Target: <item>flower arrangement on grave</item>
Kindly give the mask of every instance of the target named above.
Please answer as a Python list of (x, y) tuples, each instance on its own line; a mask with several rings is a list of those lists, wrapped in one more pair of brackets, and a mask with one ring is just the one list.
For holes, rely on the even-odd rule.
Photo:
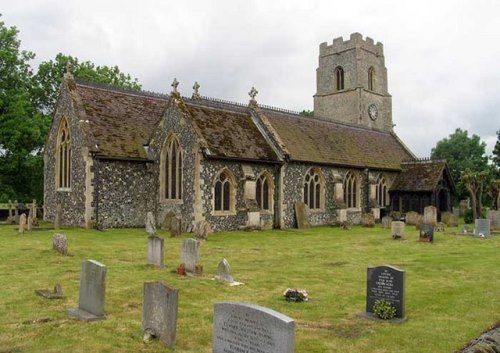
[(198, 275), (202, 275), (203, 271), (203, 265), (199, 264), (196, 264), (195, 267), (195, 273)]
[(291, 288), (287, 288), (284, 292), (283, 295), (286, 301), (291, 302), (307, 302), (308, 300), (308, 294), (306, 290), (304, 289)]
[(182, 262), (176, 270), (177, 273), (181, 275), (186, 275), (186, 270), (184, 262), (183, 264)]
[(375, 315), (381, 319), (385, 320), (389, 320), (393, 319), (396, 315), (396, 309), (391, 303), (384, 299), (379, 299), (381, 300), (376, 300), (373, 307), (373, 311)]

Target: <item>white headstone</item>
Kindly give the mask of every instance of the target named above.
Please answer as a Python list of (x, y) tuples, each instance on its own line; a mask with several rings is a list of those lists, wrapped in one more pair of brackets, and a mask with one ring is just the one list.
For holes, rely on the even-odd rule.
[(403, 238), (405, 233), (405, 223), (401, 221), (393, 221), (391, 224), (391, 232), (392, 236), (394, 239)]
[(217, 274), (215, 275), (215, 279), (221, 282), (224, 282), (232, 284), (234, 281), (233, 276), (232, 278), (231, 270), (230, 266), (228, 262), (224, 257), (219, 263), (218, 265)]
[(490, 230), (490, 220), (488, 219), (476, 219), (475, 222), (475, 228), (474, 235), (479, 236), (485, 237), (489, 237), (491, 235)]
[(181, 261), (185, 266), (186, 272), (195, 273), (195, 267), (199, 259), (199, 250), (200, 242), (194, 239), (187, 239), (182, 241)]
[(160, 237), (154, 235), (152, 236), (148, 236), (148, 264), (160, 267), (164, 267), (164, 239)]

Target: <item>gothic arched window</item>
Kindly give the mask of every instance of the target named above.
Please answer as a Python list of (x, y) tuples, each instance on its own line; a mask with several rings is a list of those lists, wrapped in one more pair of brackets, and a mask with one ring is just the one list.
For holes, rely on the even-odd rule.
[(217, 176), (214, 183), (214, 211), (234, 211), (234, 179), (231, 173), (227, 170), (222, 170)]
[(344, 201), (347, 208), (352, 208), (359, 207), (359, 182), (357, 177), (353, 173), (349, 172), (345, 177), (343, 185), (344, 191)]
[(178, 140), (172, 135), (165, 144), (163, 148), (161, 160), (161, 190), (162, 198), (168, 200), (178, 200), (182, 199), (182, 152)]
[(387, 184), (385, 178), (381, 176), (379, 176), (376, 186), (377, 202), (380, 207), (384, 207), (388, 205), (389, 198)]
[(368, 90), (374, 90), (374, 79), (375, 71), (373, 67), (373, 66), (368, 69)]
[(336, 88), (337, 91), (345, 89), (344, 88), (344, 71), (342, 67), (340, 66), (338, 66), (335, 70)]
[(322, 208), (322, 199), (323, 179), (319, 171), (319, 170), (312, 168), (307, 171), (304, 180), (304, 193), (303, 191), (304, 199), (304, 203), (309, 206), (310, 209), (318, 209)]
[(71, 144), (70, 133), (67, 118), (62, 118), (59, 129), (57, 137), (56, 158), (56, 182), (57, 188), (62, 189), (69, 189), (71, 185)]
[(261, 210), (272, 210), (272, 204), (273, 186), (271, 177), (265, 173), (263, 173), (257, 178), (256, 185), (256, 200), (258, 205)]

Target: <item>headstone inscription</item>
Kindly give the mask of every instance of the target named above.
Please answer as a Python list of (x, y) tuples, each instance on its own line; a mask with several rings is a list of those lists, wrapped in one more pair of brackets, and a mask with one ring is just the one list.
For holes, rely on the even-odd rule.
[(392, 221), (391, 226), (391, 234), (393, 239), (400, 239), (404, 238), (405, 230), (405, 223), (401, 221)]
[(106, 274), (107, 270), (106, 266), (101, 263), (94, 260), (85, 260), (81, 266), (79, 300), (79, 307), (77, 308), (67, 310), (68, 315), (83, 321), (93, 321), (105, 319), (105, 311), (104, 313), (105, 300)]
[(419, 241), (426, 242), (433, 242), (434, 226), (432, 225), (421, 224), (419, 228)]
[(195, 268), (197, 263), (199, 259), (199, 250), (200, 242), (194, 239), (187, 239), (182, 241), (181, 262), (184, 264), (186, 272), (193, 273), (195, 272)]
[(309, 218), (309, 209), (307, 205), (303, 202), (302, 201), (299, 201), (295, 202), (295, 211), (297, 223), (297, 228), (301, 229), (304, 228), (308, 228), (310, 227)]
[(224, 302), (214, 304), (213, 353), (231, 353), (248, 352), (271, 353), (290, 353), (294, 352), (294, 335), (295, 323), (293, 319), (275, 311), (267, 308), (252, 304), (232, 302)]
[(426, 224), (436, 225), (437, 221), (437, 211), (436, 207), (432, 206), (428, 206), (424, 208), (424, 212), (423, 223)]
[(155, 235), (151, 235), (153, 236), (148, 236), (148, 264), (160, 267), (164, 267), (164, 239)]
[(476, 219), (475, 222), (475, 226), (474, 235), (477, 236), (488, 237), (491, 235), (490, 230), (490, 220), (488, 219)]
[(392, 304), (396, 309), (396, 318), (404, 318), (405, 314), (405, 271), (386, 265), (387, 266), (368, 267), (367, 272), (367, 288), (366, 311), (368, 313), (373, 313), (373, 307), (376, 300), (383, 299)]
[(179, 290), (171, 287), (161, 282), (144, 282), (143, 310), (142, 315), (142, 328), (145, 340), (152, 338), (159, 338), (166, 346), (171, 347), (175, 346), (176, 338), (176, 330), (178, 307), (178, 294)]

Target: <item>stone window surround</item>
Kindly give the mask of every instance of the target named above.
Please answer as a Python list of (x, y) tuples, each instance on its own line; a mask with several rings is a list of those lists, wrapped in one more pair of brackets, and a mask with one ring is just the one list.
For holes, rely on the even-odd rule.
[[(274, 206), (274, 196), (273, 198), (275, 186), (273, 178), (268, 171), (264, 171), (258, 175), (256, 179), (257, 180), (258, 180), (263, 177), (267, 179), (268, 187), (268, 189), (269, 209), (261, 209), (260, 212), (261, 214), (266, 215), (273, 214)], [(256, 188), (256, 192), (257, 194), (257, 190)]]
[[(389, 189), (388, 185), (387, 180), (383, 174), (379, 174), (376, 180), (376, 198), (377, 202), (380, 207), (385, 207), (389, 205), (390, 204), (389, 193), (388, 191)], [(384, 187), (385, 187), (385, 193), (384, 197), (382, 201), (386, 202), (383, 204), (380, 199), (380, 192), (384, 189), (380, 190)]]
[(320, 193), (320, 199), (319, 208), (313, 208), (309, 207), (310, 212), (313, 213), (321, 213), (325, 212), (325, 179), (322, 172), (320, 168), (316, 167), (312, 167), (307, 169), (305, 174), (304, 175), (303, 180), (302, 195), (302, 200), (304, 200), (304, 193), (305, 187), (304, 187), (306, 182), (305, 179), (312, 169), (315, 175), (316, 173), (319, 177)]
[[(72, 157), (71, 140), (71, 135), (69, 127), (69, 122), (67, 118), (63, 116), (60, 122), (57, 135), (56, 150), (55, 177), (56, 191), (61, 192), (71, 192), (71, 161)], [(66, 170), (67, 180), (63, 180), (62, 176), (60, 175), (62, 166), (63, 165)], [(66, 157), (61, 161), (61, 154), (60, 152), (61, 148), (65, 148), (67, 152)], [(61, 140), (63, 136), (68, 136), (64, 142)]]
[[(346, 174), (343, 181), (343, 187), (344, 195), (343, 195), (345, 206), (346, 204), (346, 209), (351, 210), (360, 210), (361, 193), (359, 172), (348, 171)], [(348, 183), (351, 183), (355, 181), (356, 183), (354, 192), (355, 200), (355, 204), (350, 204), (346, 198), (346, 193), (348, 193)]]
[[(224, 167), (216, 173), (215, 178), (213, 179), (211, 191), (212, 196), (211, 205), (212, 203), (213, 216), (223, 216), (236, 215), (236, 203), (237, 185), (236, 180), (233, 173), (226, 167)], [(229, 188), (230, 192), (229, 199), (229, 210), (215, 210), (215, 185), (222, 173), (224, 173), (229, 183)]]
[(334, 71), (335, 77), (335, 91), (341, 91), (345, 89), (345, 73), (343, 68), (341, 67), (343, 66), (337, 66)]
[(170, 133), (165, 140), (165, 142), (162, 147), (160, 155), (160, 174), (159, 172), (160, 184), (159, 192), (160, 198), (160, 204), (183, 204), (183, 200), (182, 196), (183, 190), (183, 180), (176, 180), (180, 184), (178, 189), (181, 196), (181, 198), (171, 199), (165, 197), (166, 191), (166, 177), (165, 173), (166, 167), (166, 154), (171, 144), (176, 140), (179, 150), (179, 154), (181, 159), (180, 163), (181, 173), (181, 177), (183, 177), (184, 165), (184, 152), (182, 147), (175, 133)]
[(369, 70), (368, 68), (368, 84), (367, 86), (368, 90), (372, 91), (374, 90), (375, 82), (375, 70), (373, 66), (370, 66)]

